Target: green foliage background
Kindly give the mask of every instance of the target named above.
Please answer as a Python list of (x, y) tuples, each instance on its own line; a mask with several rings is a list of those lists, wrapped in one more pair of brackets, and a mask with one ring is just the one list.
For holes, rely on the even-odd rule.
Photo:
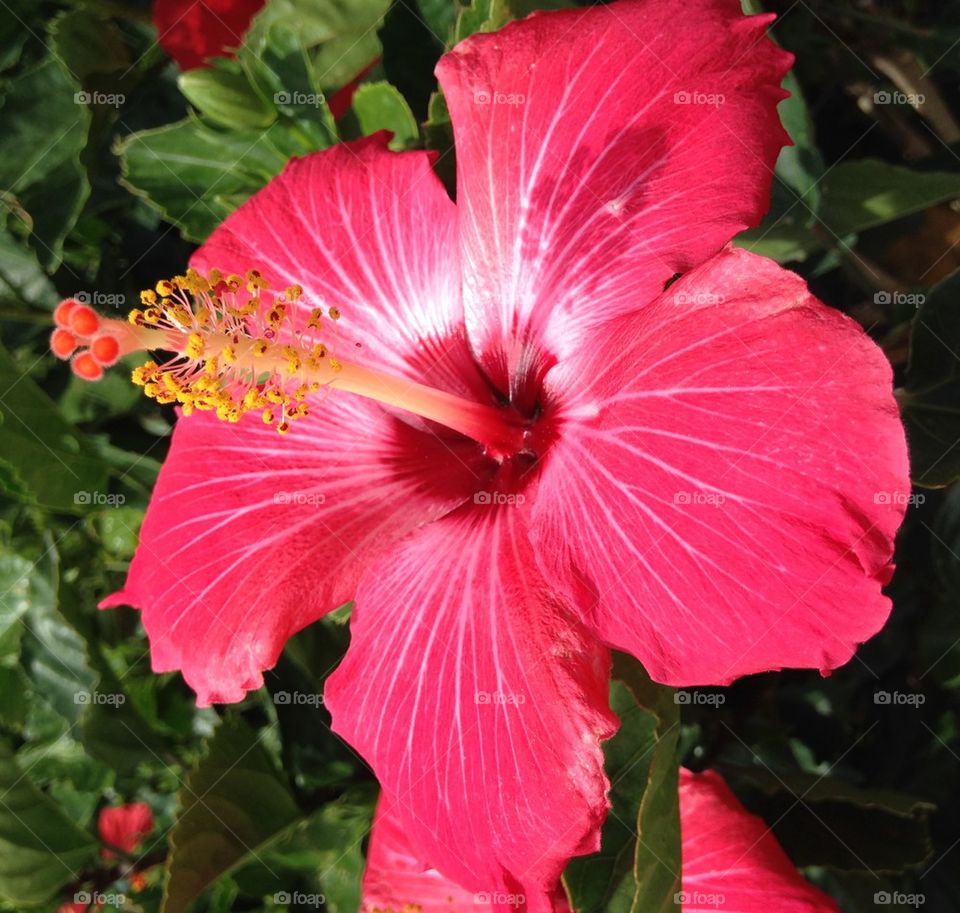
[[(237, 707), (198, 710), (179, 676), (151, 674), (146, 641), (134, 611), (96, 612), (96, 602), (120, 584), (169, 435), (173, 415), (139, 396), (119, 370), (95, 386), (79, 382), (47, 353), (50, 313), (59, 298), (83, 293), (100, 311), (126, 310), (155, 279), (181, 271), (193, 245), (294, 156), (386, 127), (396, 149), (427, 146), (440, 150), (439, 172), (449, 183), (455, 170), (449, 123), (431, 71), (440, 54), (459, 39), (556, 2), (492, 0), (269, 0), (235, 59), (182, 77), (157, 46), (146, 2), (1, 0), (0, 5), (0, 624), (0, 907), (12, 910), (50, 909), (82, 892), (125, 894), (124, 911), (271, 910), (322, 894), (331, 913), (354, 913), (376, 785), (360, 759), (330, 733), (323, 703), (285, 704), (283, 693), (317, 694), (348, 643), (344, 619), (337, 613), (294, 637), (264, 688)], [(611, 699), (625, 723), (607, 749), (614, 807), (599, 856), (572, 863), (566, 882), (579, 908), (590, 911), (670, 909), (677, 865), (676, 763), (721, 769), (747, 805), (765, 817), (792, 858), (853, 913), (876, 910), (878, 891), (923, 895), (925, 911), (960, 909), (960, 618), (960, 412), (960, 5), (933, 0), (773, 1), (775, 38), (799, 56), (781, 112), (795, 143), (778, 162), (773, 208), (764, 225), (739, 241), (803, 273), (821, 298), (861, 320), (893, 362), (918, 487), (899, 541), (892, 621), (848, 666), (823, 680), (815, 672), (757, 676), (707, 697), (653, 688), (634, 667), (621, 663)], [(100, 807), (137, 800), (151, 804), (158, 830), (133, 859), (102, 860), (95, 828)], [(374, 58), (379, 60), (339, 124), (318, 99), (345, 84)], [(135, 893), (126, 871), (134, 863), (147, 885)], [(897, 98), (924, 96), (919, 108)]]

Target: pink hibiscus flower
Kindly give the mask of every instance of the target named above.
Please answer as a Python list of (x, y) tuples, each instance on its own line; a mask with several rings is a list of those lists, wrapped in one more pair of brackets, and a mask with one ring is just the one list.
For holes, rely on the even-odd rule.
[[(206, 67), (210, 58), (220, 56), (232, 57), (232, 51), (241, 45), (252, 20), (264, 5), (265, 0), (154, 0), (153, 17), (160, 45), (183, 71)], [(328, 106), (334, 118), (338, 120), (349, 110), (355, 91), (379, 60), (378, 58), (369, 63), (352, 81), (328, 98)]]
[(154, 0), (153, 17), (160, 45), (183, 71), (206, 66), (209, 58), (217, 56), (230, 56), (230, 52), (240, 46), (254, 16), (263, 7), (265, 0)]
[[(743, 913), (840, 913), (834, 900), (801, 877), (762, 819), (746, 812), (720, 776), (712, 771), (697, 775), (681, 769), (679, 794), (681, 823), (682, 889), (674, 898), (679, 911), (734, 910)], [(403, 819), (386, 799), (381, 799), (375, 818), (364, 877), (361, 913), (382, 913), (415, 909), (424, 913), (487, 913), (518, 899), (468, 891), (423, 864), (406, 839)], [(556, 896), (557, 913), (571, 910), (561, 887)]]
[[(141, 801), (118, 806), (104, 808), (100, 813), (98, 820), (99, 835), (105, 846), (129, 854), (134, 852), (137, 847), (154, 830), (154, 821), (150, 807)], [(102, 851), (105, 858), (113, 858), (115, 854), (108, 848)]]
[(287, 637), (352, 598), (351, 648), (325, 690), (335, 729), (369, 761), (425, 859), (468, 890), (524, 895), (530, 909), (546, 908), (568, 858), (594, 850), (608, 805), (600, 744), (617, 726), (607, 704), (611, 646), (635, 655), (655, 679), (672, 685), (720, 684), (749, 673), (786, 667), (834, 669), (886, 621), (893, 541), (909, 485), (904, 438), (885, 357), (855, 322), (815, 300), (799, 278), (768, 260), (724, 246), (767, 208), (773, 163), (786, 138), (775, 112), (790, 57), (764, 36), (770, 17), (742, 17), (738, 0), (696, 0), (681, 7), (643, 0), (538, 15), (462, 43), (442, 59), (437, 72), (453, 118), (459, 170), (456, 205), (435, 177), (429, 152), (390, 153), (381, 135), (295, 160), (221, 226), (193, 258), (194, 272), (159, 284), (127, 325), (67, 302), (52, 344), (86, 377), (134, 349), (171, 349), (174, 360), (134, 372), (149, 395), (184, 405), (125, 586), (102, 604), (140, 607), (156, 671), (180, 670), (202, 703), (239, 700), (274, 665)]

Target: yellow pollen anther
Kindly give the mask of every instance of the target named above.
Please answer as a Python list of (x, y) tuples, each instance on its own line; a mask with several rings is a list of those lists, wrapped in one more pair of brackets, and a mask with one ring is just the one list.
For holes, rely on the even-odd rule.
[(497, 454), (516, 453), (523, 444), (526, 427), (499, 406), (472, 401), (362, 364), (333, 357), (330, 350), (336, 341), (333, 324), (342, 317), (339, 308), (304, 299), (304, 289), (297, 284), (273, 292), (257, 269), (227, 276), (215, 269), (204, 275), (192, 268), (141, 293), (142, 309), (132, 309), (126, 322), (106, 319), (102, 321), (119, 342), (122, 354), (154, 350), (172, 353), (163, 363), (149, 361), (132, 371), (131, 381), (159, 403), (180, 403), (184, 413), (211, 412), (225, 422), (238, 422), (247, 412), (258, 412), (263, 423), (285, 435), (295, 422), (309, 416), (324, 388), (331, 387), (417, 414), (474, 438)]

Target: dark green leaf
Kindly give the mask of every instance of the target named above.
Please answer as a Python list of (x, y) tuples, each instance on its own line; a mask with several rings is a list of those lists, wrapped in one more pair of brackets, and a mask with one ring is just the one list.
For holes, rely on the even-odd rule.
[(163, 913), (182, 913), (197, 896), (220, 876), (251, 859), (257, 860), (266, 845), (277, 838), (300, 818), (300, 813), (286, 785), (277, 774), (265, 750), (257, 741), (257, 735), (237, 718), (229, 718), (222, 723), (208, 745), (207, 752), (188, 777), (179, 796), (180, 811), (170, 837), (170, 853), (167, 866)]
[(0, 417), (3, 429), (0, 435), (0, 460), (15, 468), (18, 479), (29, 488), (30, 494), (37, 503), (62, 510), (77, 512), (85, 508), (84, 500), (106, 492), (106, 471), (90, 445), (77, 430), (64, 420), (53, 403), (0, 346)]
[(823, 249), (824, 243), (811, 229), (803, 225), (790, 224), (784, 221), (766, 226), (762, 225), (758, 228), (745, 231), (736, 237), (735, 244), (759, 255), (768, 257), (782, 263), (805, 261), (811, 254)]
[(0, 897), (14, 904), (36, 904), (48, 901), (61, 886), (72, 880), (78, 870), (94, 857), (98, 845), (89, 834), (82, 830), (48, 798), (40, 792), (4, 748), (0, 745), (0, 830)]
[[(315, 84), (324, 92), (331, 92), (347, 84), (381, 53), (376, 30), (389, 6), (388, 0), (357, 0), (349, 4), (339, 0), (270, 0), (253, 22), (245, 40), (245, 46), (270, 64), (270, 49), (294, 40), (309, 62)], [(288, 82), (282, 87), (289, 91), (302, 88)]]
[(24, 213), (31, 242), (44, 266), (51, 270), (59, 264), (63, 241), (75, 222), (89, 190), (86, 174), (80, 162), (80, 154), (86, 145), (91, 117), (79, 85), (56, 58), (48, 57), (43, 62), (21, 74), (7, 84), (3, 104), (5, 128), (0, 133), (0, 186), (18, 198), (18, 210)]
[(19, 243), (9, 232), (0, 230), (0, 301), (19, 308), (26, 302), (51, 308), (57, 303), (59, 296), (40, 265), (35, 251)]
[(680, 889), (680, 843), (678, 797), (678, 762), (679, 714), (673, 690), (655, 685), (637, 665), (618, 656), (616, 675), (622, 680), (612, 682), (611, 707), (621, 720), (620, 730), (605, 746), (606, 770), (611, 782), (611, 811), (602, 832), (600, 853), (572, 860), (563, 876), (577, 913), (655, 913), (673, 908), (675, 895)]
[(258, 92), (254, 90), (238, 65), (230, 61), (217, 60), (215, 66), (187, 71), (179, 77), (180, 89), (186, 97), (201, 113), (220, 126), (239, 129), (267, 127), (277, 119), (276, 108), (263, 99)]
[(122, 35), (117, 27), (111, 20), (103, 18), (88, 10), (75, 9), (57, 16), (50, 25), (50, 36), (52, 48), (77, 80), (84, 81), (93, 74), (108, 73), (127, 69), (130, 65), (130, 57)]
[(904, 390), (899, 393), (901, 410), (907, 429), (913, 479), (918, 484), (926, 486), (944, 486), (960, 474), (960, 309), (956, 306), (960, 291), (960, 273), (955, 273), (932, 289), (918, 309), (912, 324), (910, 355)]
[(27, 609), (23, 621), (26, 630), (23, 642), (23, 663), (38, 701), (55, 712), (64, 723), (64, 728), (78, 722), (86, 707), (95, 702), (97, 676), (89, 665), (86, 643), (60, 612), (58, 603), (59, 577), (59, 559), (52, 543), (47, 543), (47, 550), (39, 561), (26, 566), (20, 584)]
[(364, 867), (363, 841), (370, 831), (375, 796), (357, 792), (325, 806), (287, 831), (263, 850), (258, 861), (252, 861), (234, 874), (236, 882), (244, 892), (253, 895), (289, 893), (294, 885), (300, 884), (312, 892), (319, 892), (324, 896), (324, 907), (332, 913), (356, 913), (360, 906), (361, 884)]
[(134, 134), (122, 141), (116, 151), (120, 156), (125, 185), (159, 209), (167, 219), (180, 227), (185, 237), (202, 242), (224, 218), (280, 171), (292, 152), (283, 150), (274, 143), (283, 128), (276, 124), (264, 131), (217, 130), (192, 118), (171, 125)]
[(783, 87), (792, 94), (777, 107), (781, 120), (794, 145), (783, 147), (776, 163), (776, 179), (788, 188), (789, 211), (787, 218), (789, 224), (812, 224), (821, 202), (819, 183), (824, 171), (824, 164), (816, 145), (813, 124), (799, 83), (792, 71), (784, 78)]
[(390, 149), (401, 150), (413, 146), (417, 141), (419, 133), (417, 122), (404, 98), (397, 89), (387, 82), (373, 82), (360, 85), (353, 96), (352, 106), (363, 133), (368, 135), (384, 129), (393, 133), (393, 138), (390, 142)]
[(725, 772), (734, 781), (756, 788), (749, 806), (771, 823), (775, 835), (792, 860), (799, 866), (826, 866), (838, 869), (889, 872), (920, 865), (929, 859), (932, 848), (928, 820), (934, 806), (917, 798), (879, 789), (862, 789), (828, 777), (801, 772), (777, 775), (764, 767), (725, 768)]
[(960, 174), (947, 172), (923, 172), (873, 159), (863, 159), (839, 164), (829, 171), (823, 182), (823, 203), (820, 218), (829, 231), (838, 236), (859, 232), (925, 209), (938, 203), (960, 197)]

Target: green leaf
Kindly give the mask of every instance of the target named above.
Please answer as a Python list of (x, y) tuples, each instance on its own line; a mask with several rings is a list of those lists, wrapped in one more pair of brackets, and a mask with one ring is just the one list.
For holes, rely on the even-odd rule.
[(29, 20), (33, 18), (31, 13), (35, 14), (37, 10), (36, 4), (26, 5), (26, 0), (10, 0), (0, 5), (0, 73), (14, 66), (19, 60), (27, 40), (31, 37)]
[[(267, 680), (281, 740), (283, 767), (299, 789), (312, 791), (326, 788), (349, 779), (356, 771), (358, 764), (355, 754), (332, 732), (330, 715), (322, 701), (326, 675), (339, 664), (349, 641), (345, 623), (329, 615), (298, 633), (288, 641), (280, 658)], [(340, 616), (344, 606), (334, 614)]]
[[(235, 209), (281, 170), (293, 151), (278, 147), (274, 140), (283, 139), (280, 125), (276, 124), (264, 131), (217, 130), (193, 117), (177, 123), (133, 134), (117, 145), (116, 152), (121, 157), (122, 183), (158, 209), (167, 219), (180, 227), (184, 237), (200, 243)], [(300, 154), (311, 150), (299, 149)]]
[[(129, 701), (111, 703), (98, 702), (87, 707), (81, 726), (81, 740), (89, 756), (109, 765), (121, 775), (133, 777), (139, 766), (154, 764), (168, 752), (170, 746), (155, 733), (136, 711)], [(118, 694), (117, 690), (108, 693)]]
[(34, 700), (52, 709), (68, 726), (78, 722), (84, 710), (93, 700), (97, 677), (89, 666), (86, 643), (60, 612), (58, 604), (59, 576), (59, 559), (52, 542), (48, 542), (46, 551), (38, 562), (28, 564), (21, 579), (22, 597), (28, 605), (24, 618), (26, 632), (23, 641), (23, 663), (36, 696)]
[(577, 913), (654, 913), (674, 908), (674, 896), (680, 889), (680, 847), (678, 793), (678, 763), (679, 713), (673, 690), (653, 684), (638, 665), (618, 655), (614, 681), (611, 688), (611, 707), (621, 720), (619, 732), (605, 745), (606, 770), (611, 782), (611, 810), (603, 829), (599, 853), (572, 860), (563, 877)]
[(817, 147), (813, 124), (799, 82), (792, 71), (784, 78), (783, 87), (792, 94), (780, 103), (778, 109), (783, 125), (792, 139), (793, 145), (784, 147), (779, 154), (775, 170), (776, 180), (790, 190), (784, 195), (789, 201), (787, 218), (793, 224), (811, 224), (820, 206), (821, 198), (819, 182), (824, 172), (824, 163)]
[(89, 184), (79, 156), (86, 145), (91, 115), (79, 92), (80, 86), (54, 57), (49, 58), (7, 83), (3, 98), (4, 130), (0, 132), (0, 185), (17, 197), (20, 211), (25, 211), (31, 242), (44, 266), (50, 271), (59, 264), (64, 239), (75, 223), (80, 207), (89, 194)]
[(433, 36), (441, 46), (446, 46), (447, 40), (457, 16), (457, 4), (451, 0), (418, 0), (416, 5), (420, 16)]
[(511, 16), (506, 0), (472, 0), (469, 4), (461, 7), (454, 26), (451, 46), (456, 44), (475, 33), (496, 31), (501, 28), (510, 20)]
[(724, 766), (724, 772), (730, 779), (754, 790), (748, 807), (770, 821), (776, 837), (792, 860), (799, 866), (827, 866), (840, 870), (863, 870), (889, 873), (920, 865), (929, 860), (932, 848), (928, 819), (935, 806), (918, 798), (887, 790), (859, 788), (818, 773), (775, 773), (765, 768)]
[(820, 219), (834, 235), (841, 236), (862, 231), (928, 208), (936, 204), (960, 197), (960, 173), (942, 172), (923, 172), (873, 159), (839, 163), (824, 178), (823, 204)]
[(243, 892), (255, 896), (288, 891), (292, 885), (300, 884), (324, 895), (324, 908), (332, 913), (356, 913), (360, 906), (362, 877), (364, 868), (363, 840), (370, 831), (375, 795), (355, 790), (347, 796), (326, 805), (285, 832), (259, 854), (260, 860), (251, 862), (232, 875)]
[[(312, 73), (312, 79), (322, 92), (331, 92), (347, 84), (373, 60), (380, 55), (380, 44), (377, 38), (377, 30), (389, 6), (389, 0), (354, 0), (350, 4), (338, 0), (270, 0), (254, 19), (245, 39), (245, 47), (272, 63), (270, 50), (284, 45), (290, 46), (292, 38), (305, 56)], [(286, 81), (283, 89), (310, 91), (303, 87)]]
[(31, 227), (30, 242), (37, 252), (38, 259), (47, 270), (52, 271), (61, 263), (64, 241), (75, 225), (86, 202), (90, 195), (91, 189), (85, 170), (77, 159), (66, 159), (47, 175), (43, 181), (35, 183), (21, 192), (18, 199), (20, 204), (31, 216)]
[(0, 234), (0, 302), (14, 306), (20, 307), (27, 303), (53, 308), (59, 299), (57, 292), (40, 265), (35, 251), (20, 244), (8, 231), (2, 230)]
[(0, 897), (14, 904), (37, 904), (50, 900), (60, 887), (73, 879), (78, 871), (95, 857), (97, 844), (90, 835), (81, 829), (52, 801), (36, 788), (4, 747), (0, 746), (0, 831)]
[(22, 769), (29, 770), (31, 779), (38, 787), (44, 789), (73, 820), (83, 826), (90, 826), (96, 809), (102, 800), (104, 791), (112, 786), (115, 777), (110, 768), (88, 756), (79, 742), (69, 738), (59, 738), (50, 744), (34, 742), (27, 745), (17, 755), (17, 760)]
[(180, 811), (171, 834), (162, 913), (182, 913), (199, 894), (219, 877), (252, 858), (256, 860), (266, 844), (274, 840), (302, 817), (286, 785), (277, 774), (264, 748), (258, 743), (256, 734), (238, 718), (228, 718), (220, 726), (210, 741), (207, 752), (188, 777), (179, 797)]
[(387, 82), (372, 82), (361, 84), (353, 95), (352, 106), (363, 133), (368, 135), (384, 129), (394, 134), (389, 146), (396, 151), (411, 147), (416, 144), (419, 134), (418, 124), (404, 97), (394, 86)]
[(239, 66), (234, 61), (218, 60), (211, 67), (194, 69), (181, 74), (179, 78), (179, 86), (186, 98), (204, 115), (217, 124), (229, 128), (265, 128), (277, 120), (277, 111), (256, 92)]
[(760, 255), (768, 257), (781, 263), (805, 261), (809, 256), (825, 246), (822, 240), (808, 227), (783, 221), (764, 227), (744, 231), (735, 238), (734, 244)]
[(910, 447), (912, 477), (917, 484), (932, 487), (945, 486), (960, 475), (960, 309), (956, 306), (960, 292), (960, 272), (953, 274), (934, 287), (921, 304), (912, 323), (909, 361), (904, 389), (898, 395)]
[(19, 659), (23, 630), (20, 620), (27, 612), (36, 595), (37, 581), (34, 574), (35, 568), (33, 563), (17, 555), (0, 553), (0, 664), (9, 665)]
[(130, 56), (122, 35), (114, 22), (85, 9), (75, 9), (57, 16), (51, 23), (49, 29), (52, 48), (78, 80), (85, 80), (92, 75), (126, 70), (130, 65)]
[(106, 490), (106, 470), (87, 440), (60, 415), (55, 405), (17, 365), (5, 350), (0, 346), (0, 460), (15, 469), (17, 478), (27, 487), (33, 500), (42, 505), (71, 512), (82, 511), (84, 495)]
[(574, 4), (568, 0), (472, 0), (468, 5), (462, 5), (454, 26), (451, 46), (478, 32), (490, 32), (499, 30), (510, 20), (523, 18), (535, 11), (571, 8)]
[(444, 184), (451, 196), (455, 196), (456, 180), (456, 164), (452, 125), (447, 104), (442, 92), (438, 91), (431, 95), (428, 107), (428, 117), (423, 126), (426, 148), (437, 150), (440, 154), (434, 166), (434, 171)]

